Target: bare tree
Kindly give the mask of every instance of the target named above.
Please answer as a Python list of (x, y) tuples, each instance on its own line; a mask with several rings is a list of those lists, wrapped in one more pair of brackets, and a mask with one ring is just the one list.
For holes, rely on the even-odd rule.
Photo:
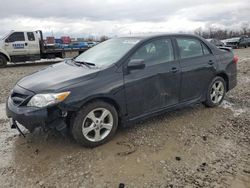
[(202, 28), (200, 27), (196, 29), (195, 28), (194, 34), (201, 36), (202, 36)]
[(244, 23), (241, 25), (242, 33), (243, 35), (247, 35), (249, 30), (249, 24), (248, 23)]
[(90, 42), (94, 41), (94, 37), (92, 36), (90, 36), (85, 40)]
[(102, 41), (108, 40), (108, 37), (104, 35), (100, 37), (100, 42), (104, 42)]
[(194, 34), (199, 35), (205, 38), (211, 38), (224, 39), (234, 37), (238, 37), (242, 35), (246, 35), (250, 37), (250, 28), (248, 23), (243, 23), (241, 27), (241, 30), (236, 30), (222, 29), (214, 27), (209, 27), (204, 29), (204, 30), (201, 28), (200, 27), (194, 30)]

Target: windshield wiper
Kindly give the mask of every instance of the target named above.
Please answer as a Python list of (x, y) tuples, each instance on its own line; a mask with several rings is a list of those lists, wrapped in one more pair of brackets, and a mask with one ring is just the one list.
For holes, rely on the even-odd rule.
[(88, 68), (92, 68), (89, 66), (97, 66), (93, 63), (82, 61), (77, 61), (74, 59), (71, 60), (76, 64), (79, 64), (87, 66)]

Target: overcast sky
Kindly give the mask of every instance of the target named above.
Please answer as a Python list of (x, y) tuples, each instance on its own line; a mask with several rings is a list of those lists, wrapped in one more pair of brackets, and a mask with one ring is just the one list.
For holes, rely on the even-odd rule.
[(208, 0), (204, 1), (198, 0), (176, 0), (172, 1), (168, 0), (0, 0), (0, 37), (12, 30), (43, 30), (48, 35), (52, 34), (56, 36), (65, 35), (77, 36), (79, 37), (90, 34), (97, 35), (124, 35), (153, 32), (190, 32), (199, 27), (205, 28), (211, 26), (234, 29), (239, 29), (243, 23), (250, 23), (250, 0)]

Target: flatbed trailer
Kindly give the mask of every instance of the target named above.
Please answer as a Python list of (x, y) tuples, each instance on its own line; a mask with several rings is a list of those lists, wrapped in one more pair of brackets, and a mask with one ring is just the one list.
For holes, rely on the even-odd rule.
[(62, 58), (69, 58), (78, 56), (80, 54), (90, 48), (61, 48), (63, 49), (59, 48), (54, 48), (56, 49), (45, 49), (41, 54), (43, 59), (44, 58), (49, 58), (47, 59), (59, 57)]
[(88, 49), (88, 47), (84, 48), (59, 48), (48, 46), (44, 43), (43, 34), (41, 30), (36, 31), (12, 31), (7, 35), (0, 40), (0, 67), (5, 67), (8, 61), (12, 63), (18, 62), (33, 61), (42, 59), (63, 58), (72, 58), (77, 56)]

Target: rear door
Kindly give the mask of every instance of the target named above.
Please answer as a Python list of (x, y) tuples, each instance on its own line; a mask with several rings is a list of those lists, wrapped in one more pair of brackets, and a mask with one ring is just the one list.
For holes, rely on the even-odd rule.
[(178, 103), (179, 95), (180, 80), (179, 63), (175, 58), (174, 54), (174, 50), (171, 38), (161, 38), (152, 40), (142, 45), (130, 58), (130, 60), (137, 59), (143, 59), (145, 63), (145, 68), (138, 70), (132, 70), (124, 75), (125, 90), (127, 102), (127, 109), (129, 117), (131, 118), (147, 113), (169, 106), (173, 105)]
[(200, 40), (196, 38), (190, 37), (177, 37), (176, 39), (177, 45), (179, 49), (179, 54), (181, 70), (182, 73), (181, 76), (180, 102), (184, 102), (201, 98), (203, 93), (207, 89), (210, 82), (214, 76), (216, 72), (216, 60), (210, 49)]
[(5, 39), (5, 49), (9, 54), (10, 56), (17, 55), (27, 55), (28, 53), (28, 49), (27, 42), (25, 40), (25, 36), (24, 32), (13, 32), (10, 36)]

